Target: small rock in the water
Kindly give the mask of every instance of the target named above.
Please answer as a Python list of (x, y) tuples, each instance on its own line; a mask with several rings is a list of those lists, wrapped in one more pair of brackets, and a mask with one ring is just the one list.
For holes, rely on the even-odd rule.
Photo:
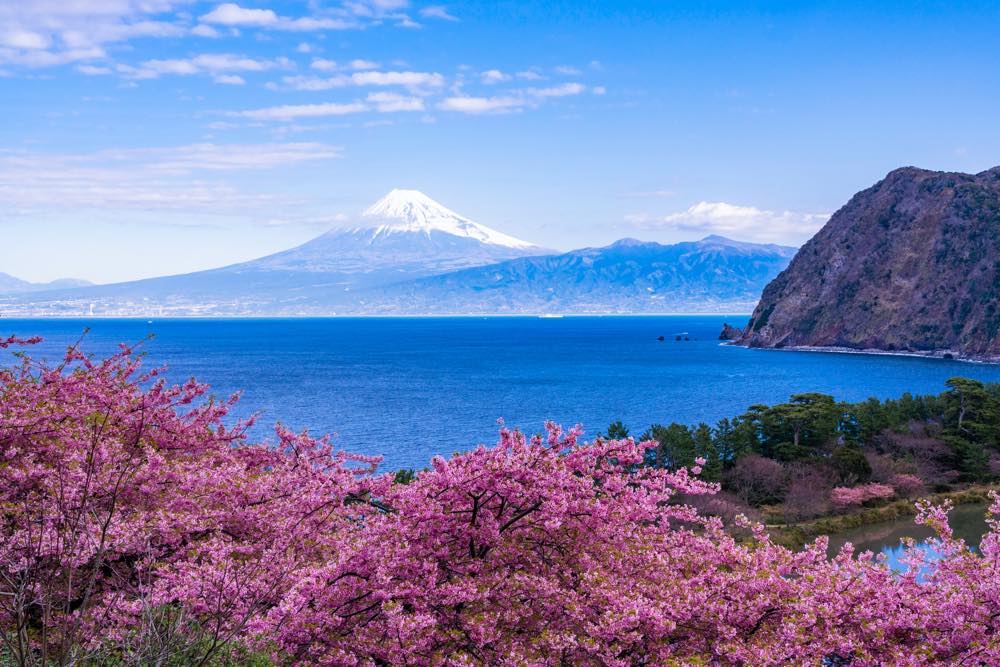
[(665, 336), (661, 335), (657, 337), (658, 342), (659, 341), (663, 341), (665, 340)]
[(682, 339), (683, 338), (679, 335), (678, 335), (676, 336), (675, 337), (675, 341), (681, 341)]
[(742, 335), (742, 331), (724, 322), (723, 328), (719, 336), (719, 340), (738, 340)]
[(947, 352), (943, 354), (943, 358), (946, 359), (951, 360), (949, 359), (954, 359), (954, 355), (949, 352)]

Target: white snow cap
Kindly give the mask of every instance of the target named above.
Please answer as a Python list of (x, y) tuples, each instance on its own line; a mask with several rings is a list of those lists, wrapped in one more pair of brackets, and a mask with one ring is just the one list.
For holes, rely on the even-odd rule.
[(514, 248), (533, 248), (535, 245), (477, 223), (454, 212), (417, 190), (394, 189), (363, 212), (362, 217), (377, 223), (376, 235), (398, 232), (423, 232), (429, 235), (432, 231), (436, 231), (473, 239), (484, 243)]

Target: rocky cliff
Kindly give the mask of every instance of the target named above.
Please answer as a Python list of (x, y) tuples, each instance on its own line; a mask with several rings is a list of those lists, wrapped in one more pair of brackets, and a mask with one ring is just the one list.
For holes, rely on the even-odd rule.
[(1000, 359), (1000, 167), (974, 175), (931, 171), (908, 167), (895, 170), (874, 186), (855, 195), (797, 254), (786, 270), (768, 284), (739, 342), (752, 347), (832, 347), (932, 354), (981, 359)]

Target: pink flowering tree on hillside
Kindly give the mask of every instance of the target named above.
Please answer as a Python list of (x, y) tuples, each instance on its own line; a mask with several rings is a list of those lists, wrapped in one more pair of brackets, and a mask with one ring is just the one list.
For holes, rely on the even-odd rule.
[(241, 647), (283, 665), (611, 665), (695, 664), (748, 665), (827, 664), (878, 665), (998, 664), (1000, 655), (1000, 524), (993, 520), (977, 554), (951, 535), (944, 508), (921, 505), (918, 519), (935, 527), (942, 559), (921, 579), (922, 549), (910, 550), (911, 571), (897, 575), (869, 553), (856, 557), (848, 547), (828, 560), (824, 538), (797, 553), (773, 544), (762, 527), (737, 518), (753, 539), (739, 543), (719, 518), (702, 515), (681, 500), (715, 494), (716, 486), (698, 480), (698, 466), (671, 472), (642, 464), (653, 443), (615, 438), (581, 442), (580, 432), (549, 424), (543, 437), (501, 428), (499, 444), (436, 460), (406, 485), (376, 471), (378, 459), (337, 453), (328, 441), (280, 429), (272, 445), (249, 444), (245, 424), (223, 425), (233, 399), (216, 402), (198, 382), (171, 388), (154, 372), (143, 375), (130, 349), (97, 363), (72, 350), (59, 366), (23, 362), (0, 373), (0, 661), (21, 665), (93, 663), (209, 664)]
[(344, 520), (345, 506), (370, 494), (379, 481), (344, 465), (355, 458), (333, 453), (329, 443), (281, 431), (278, 447), (249, 446), (244, 442), (245, 422), (227, 430), (221, 421), (235, 400), (203, 400), (208, 388), (195, 382), (169, 388), (154, 372), (142, 374), (130, 349), (97, 364), (71, 348), (59, 366), (49, 367), (27, 361), (0, 374), (0, 509), (0, 620), (5, 652), (19, 664), (69, 664), (99, 653), (109, 641), (117, 644), (127, 660), (156, 662), (163, 654), (187, 651), (197, 625), (200, 654), (188, 655), (193, 664), (207, 659), (275, 601), (300, 563), (323, 557), (308, 537)]

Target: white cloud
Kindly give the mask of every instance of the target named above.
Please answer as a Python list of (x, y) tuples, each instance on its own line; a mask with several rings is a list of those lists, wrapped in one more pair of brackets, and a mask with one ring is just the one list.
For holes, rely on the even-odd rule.
[(313, 142), (293, 143), (245, 144), (226, 144), (201, 143), (165, 148), (106, 150), (78, 160), (93, 162), (131, 162), (140, 164), (144, 169), (163, 172), (222, 171), (275, 168), (306, 162), (332, 159), (341, 157), (341, 151), (339, 147)]
[(77, 71), (89, 76), (107, 75), (112, 72), (111, 68), (102, 66), (98, 66), (83, 64), (76, 67)]
[(209, 38), (217, 38), (221, 36), (220, 32), (211, 26), (206, 24), (200, 24), (192, 28), (191, 33), (197, 36)]
[(319, 58), (312, 60), (311, 67), (320, 71), (334, 71), (339, 69), (337, 64), (335, 61)]
[(425, 111), (423, 98), (400, 95), (396, 93), (388, 92), (378, 92), (367, 95), (367, 101), (373, 104), (375, 110), (382, 113)]
[(509, 80), (510, 76), (497, 69), (491, 69), (485, 71), (480, 74), (480, 78), (483, 83), (489, 85), (500, 83)]
[(351, 79), (354, 84), (361, 86), (391, 86), (396, 85), (410, 87), (441, 87), (444, 83), (444, 77), (438, 73), (434, 73), (407, 71), (364, 71), (352, 74)]
[(204, 73), (217, 74), (227, 72), (258, 72), (291, 66), (291, 62), (286, 59), (268, 60), (261, 60), (240, 55), (224, 54), (203, 54), (186, 59), (147, 60), (137, 66), (119, 65), (117, 70), (124, 76), (134, 79), (153, 79), (165, 75), (177, 75), (184, 76)]
[(604, 86), (596, 86), (591, 88), (591, 92), (595, 95), (601, 96), (605, 95), (607, 91)]
[(313, 49), (309, 43), (304, 42), (297, 44), (296, 51), (299, 53), (311, 53)]
[(364, 59), (356, 59), (352, 60), (346, 64), (341, 64), (335, 61), (321, 58), (317, 58), (312, 61), (310, 67), (317, 70), (327, 72), (352, 70), (359, 71), (377, 69), (380, 65), (376, 62)]
[(449, 13), (446, 7), (442, 5), (435, 5), (422, 8), (419, 13), (422, 17), (438, 19), (455, 22), (459, 20), (458, 18)]
[(344, 6), (355, 15), (366, 17), (371, 17), (394, 16), (396, 12), (405, 9), (410, 6), (409, 0), (350, 0), (344, 3)]
[(521, 109), (526, 103), (522, 98), (505, 96), (487, 97), (458, 96), (446, 98), (437, 105), (440, 110), (459, 112), (469, 114), (485, 114), (508, 113)]
[(764, 242), (799, 243), (808, 239), (828, 220), (829, 214), (800, 213), (788, 211), (778, 212), (720, 202), (708, 202), (702, 201), (683, 211), (662, 216), (653, 216), (646, 214), (633, 214), (626, 217), (626, 221), (638, 228), (650, 230), (669, 230), (731, 236), (739, 240)]
[(531, 96), (540, 98), (563, 97), (577, 95), (582, 93), (587, 90), (584, 85), (577, 83), (568, 83), (560, 85), (546, 88), (528, 88), (525, 92)]
[(342, 154), (338, 147), (320, 143), (300, 143), (246, 144), (227, 145), (207, 143), (161, 148), (107, 150), (84, 154), (53, 154), (18, 151), (0, 151), (0, 197), (11, 212), (22, 214), (42, 210), (76, 211), (82, 208), (109, 210), (198, 210), (212, 212), (220, 208), (252, 210), (264, 204), (275, 203), (275, 197), (242, 191), (215, 178), (230, 172), (286, 168), (293, 165), (339, 158)]
[(13, 48), (34, 50), (35, 49), (45, 49), (49, 47), (51, 40), (47, 35), (14, 27), (0, 32), (0, 45)]
[(210, 12), (200, 17), (202, 22), (234, 26), (265, 26), (272, 25), (278, 22), (278, 15), (271, 9), (254, 9), (244, 8), (234, 3), (225, 3), (218, 6)]
[(95, 46), (95, 47), (49, 51), (50, 50), (17, 50), (0, 48), (0, 63), (23, 66), (33, 68), (58, 66), (81, 61), (90, 61), (104, 58), (107, 54), (103, 48)]
[(104, 45), (128, 40), (137, 37), (178, 37), (186, 32), (175, 16), (163, 16), (184, 4), (187, 0), (18, 0), (0, 2), (0, 63), (33, 68), (55, 66), (105, 57)]
[(531, 81), (536, 81), (544, 79), (544, 78), (541, 74), (534, 70), (524, 70), (516, 73), (515, 76), (519, 79)]
[(578, 76), (582, 74), (581, 70), (575, 67), (569, 66), (558, 66), (553, 69), (558, 74), (566, 76)]
[(258, 120), (266, 120), (285, 121), (299, 118), (337, 116), (359, 113), (369, 110), (367, 106), (359, 101), (349, 103), (328, 103), (293, 105), (283, 105), (252, 110), (232, 112), (228, 115)]
[[(295, 90), (308, 91), (322, 91), (351, 85), (360, 87), (369, 86), (385, 87), (390, 86), (401, 86), (415, 92), (428, 88), (440, 88), (444, 83), (444, 77), (437, 73), (402, 71), (381, 71), (370, 70), (355, 72), (351, 74), (337, 74), (331, 77), (297, 76), (287, 76), (282, 78), (282, 84)], [(337, 65), (331, 61), (318, 62), (314, 61), (312, 66), (322, 70), (337, 69)], [(375, 64), (366, 61), (354, 61), (349, 65), (353, 68)]]
[(508, 113), (521, 110), (526, 107), (536, 107), (544, 100), (550, 98), (557, 98), (577, 95), (587, 90), (582, 84), (574, 83), (569, 83), (546, 88), (531, 88), (515, 91), (511, 94), (486, 97), (468, 96), (459, 94), (445, 99), (437, 105), (439, 109), (470, 114), (487, 114)]
[[(324, 77), (304, 76), (298, 75), (296, 76), (288, 76), (282, 78), (282, 83), (290, 89), (302, 91), (323, 91), (345, 86), (351, 83), (350, 78), (344, 75), (339, 75), (332, 77)], [(278, 90), (281, 86), (273, 86), (273, 89)]]
[(220, 75), (216, 75), (213, 79), (216, 83), (231, 85), (244, 85), (246, 82), (244, 78), (238, 75), (229, 75), (224, 74)]
[(356, 24), (337, 18), (315, 17), (304, 17), (294, 18), (279, 16), (274, 10), (246, 8), (234, 3), (224, 3), (199, 18), (203, 23), (221, 25), (232, 27), (245, 27), (264, 28), (289, 31), (336, 30), (356, 27)]

